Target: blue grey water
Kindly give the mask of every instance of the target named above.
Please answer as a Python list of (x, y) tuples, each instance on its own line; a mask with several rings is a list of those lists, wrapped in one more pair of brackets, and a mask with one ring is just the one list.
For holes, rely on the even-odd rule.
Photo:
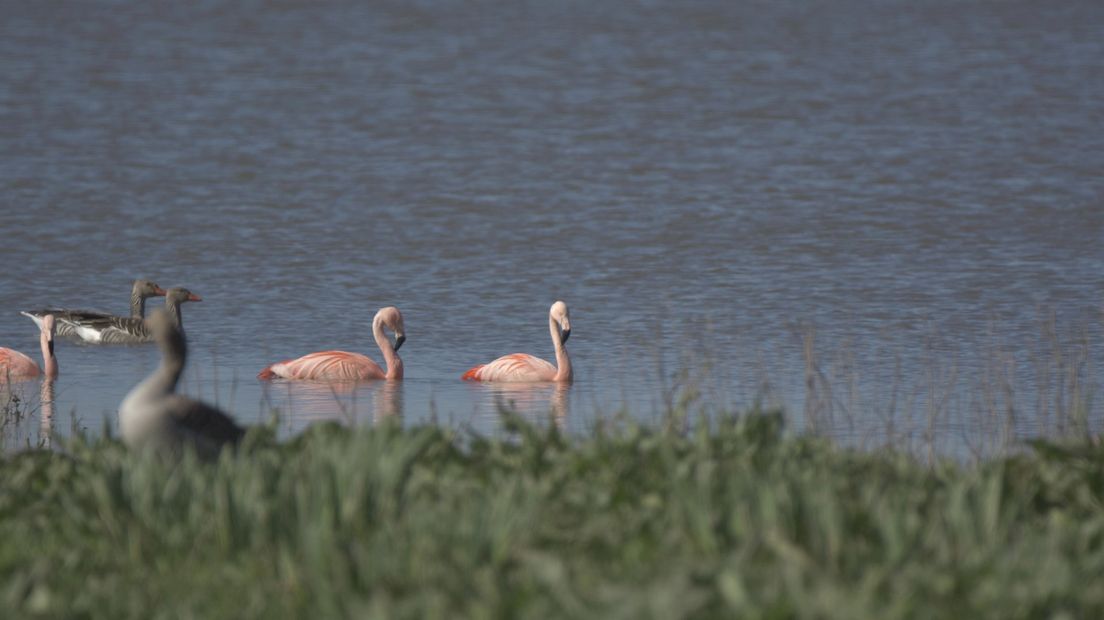
[[(192, 357), (181, 390), (219, 403), (246, 424), (266, 419), (274, 409), (287, 435), (325, 418), (365, 424), (389, 414), (495, 432), (499, 402), (536, 417), (550, 411), (577, 433), (620, 411), (651, 422), (681, 401), (694, 410), (783, 405), (794, 426), (863, 442), (893, 438), (972, 446), (1084, 427), (1099, 429), (1104, 282), (1104, 6), (1095, 0), (1024, 2), (854, 0), (638, 2), (356, 2), (5, 2), (0, 23), (0, 344), (37, 355), (37, 330), (18, 310), (50, 304), (124, 311), (133, 278), (189, 287), (205, 300), (183, 308)], [(62, 342), (51, 426), (56, 434), (112, 426), (121, 396), (157, 363), (154, 347), (98, 347)], [(254, 376), (266, 364), (316, 350), (342, 348), (380, 357), (369, 332), (373, 313), (388, 304), (406, 316), (405, 382), (334, 390), (324, 385), (261, 384)], [(572, 307), (574, 386), (495, 387), (462, 383), (458, 376), (470, 366), (516, 350), (552, 358), (546, 311), (556, 298)], [(33, 444), (41, 431), (36, 382), (5, 389), (6, 417), (5, 446)]]

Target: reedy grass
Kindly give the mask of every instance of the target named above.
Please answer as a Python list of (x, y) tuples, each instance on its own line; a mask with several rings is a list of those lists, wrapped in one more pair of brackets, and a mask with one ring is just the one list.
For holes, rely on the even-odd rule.
[(7, 617), (614, 617), (803, 617), (852, 618), (1101, 616), (1104, 608), (1104, 447), (1037, 443), (1030, 452), (971, 466), (944, 460), (928, 465), (902, 453), (846, 450), (818, 438), (786, 436), (780, 414), (751, 414), (698, 424), (693, 430), (652, 429), (628, 423), (578, 439), (506, 416), (507, 438), (468, 437), (436, 426), (406, 428), (389, 421), (367, 429), (317, 425), (289, 443), (275, 443), (266, 429), (254, 430), (243, 449), (209, 464), (187, 458), (177, 464), (129, 451), (111, 438), (70, 440), (61, 452), (29, 451), (0, 461), (0, 603)]
[(830, 436), (848, 445), (905, 450), (932, 461), (946, 455), (970, 456), (977, 461), (1006, 455), (1019, 449), (1026, 439), (1085, 440), (1100, 432), (1102, 419), (1094, 398), (1101, 380), (1097, 359), (1104, 350), (1100, 336), (1104, 328), (1099, 319), (1059, 325), (1054, 309), (1039, 308), (1039, 332), (1032, 340), (1010, 342), (1004, 325), (994, 319), (970, 352), (954, 351), (954, 342), (933, 327), (910, 348), (881, 348), (864, 343), (858, 350), (876, 353), (863, 364), (858, 363), (857, 350), (848, 339), (823, 347), (818, 344), (818, 331), (811, 323), (794, 326), (794, 334), (801, 342), (802, 376), (802, 416), (790, 418), (801, 425), (803, 433)]

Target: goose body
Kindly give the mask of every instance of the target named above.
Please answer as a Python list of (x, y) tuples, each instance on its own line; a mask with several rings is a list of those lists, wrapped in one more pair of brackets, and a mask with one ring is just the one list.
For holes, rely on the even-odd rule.
[(462, 375), (463, 380), (491, 382), (570, 382), (574, 379), (571, 364), (565, 345), (571, 331), (568, 306), (562, 301), (557, 301), (550, 307), (549, 324), (557, 365), (531, 355), (523, 353), (510, 354), (498, 358), (488, 363), (473, 367)]
[[(154, 335), (141, 317), (127, 317), (108, 316), (82, 319), (62, 319), (62, 322), (71, 327), (74, 335), (86, 342), (97, 344), (136, 344), (154, 342)], [(165, 308), (175, 322), (178, 328), (182, 329), (181, 303), (203, 301), (200, 297), (183, 288), (172, 288), (165, 292)]]
[[(41, 330), (44, 317), (51, 314), (56, 318), (56, 335), (63, 336), (77, 336), (75, 324), (115, 318), (126, 318), (99, 311), (55, 308), (42, 308), (44, 309), (20, 311), (22, 315), (26, 316), (36, 323)], [(145, 302), (148, 297), (165, 296), (166, 291), (151, 281), (139, 279), (133, 282), (130, 303), (130, 318), (141, 320), (145, 313)]]
[(177, 453), (184, 447), (191, 447), (204, 456), (215, 456), (225, 445), (236, 445), (244, 435), (244, 430), (234, 422), (232, 418), (217, 408), (201, 401), (174, 392), (186, 363), (186, 339), (168, 311), (158, 310), (147, 320), (147, 328), (161, 349), (162, 359), (157, 369), (129, 392), (120, 404), (119, 411), (120, 430), (124, 443), (132, 448), (141, 449), (150, 448), (160, 452)]

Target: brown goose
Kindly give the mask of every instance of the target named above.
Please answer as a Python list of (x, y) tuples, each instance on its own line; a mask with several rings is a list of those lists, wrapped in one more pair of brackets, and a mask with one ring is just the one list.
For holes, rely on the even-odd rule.
[[(74, 333), (77, 337), (87, 342), (99, 344), (132, 344), (154, 342), (154, 336), (142, 318), (108, 317), (85, 320), (61, 320), (73, 327)], [(165, 309), (170, 314), (178, 328), (182, 329), (181, 303), (203, 301), (200, 297), (183, 288), (172, 288), (165, 292)]]
[(120, 404), (119, 423), (123, 440), (129, 447), (139, 449), (150, 448), (175, 455), (182, 447), (191, 446), (202, 456), (214, 456), (226, 445), (236, 445), (244, 435), (244, 430), (222, 411), (203, 402), (175, 393), (175, 389), (186, 363), (186, 339), (173, 317), (165, 310), (155, 310), (146, 322), (147, 328), (159, 345), (162, 355), (161, 363), (155, 371), (130, 391)]
[[(41, 329), (44, 317), (49, 314), (53, 314), (57, 320), (55, 333), (59, 336), (77, 336), (76, 331), (72, 324), (64, 321), (78, 322), (116, 318), (122, 318), (108, 313), (93, 311), (46, 308), (44, 309), (23, 311), (20, 313), (32, 319)], [(137, 278), (133, 283), (130, 304), (130, 318), (142, 319), (145, 314), (145, 302), (148, 297), (165, 296), (166, 291), (153, 282)]]

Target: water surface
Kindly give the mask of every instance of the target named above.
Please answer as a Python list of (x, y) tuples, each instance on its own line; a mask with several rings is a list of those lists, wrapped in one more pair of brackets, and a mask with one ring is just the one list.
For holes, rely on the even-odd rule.
[[(1099, 384), (1104, 296), (1104, 38), (1104, 6), (1097, 2), (701, 2), (388, 2), (14, 3), (0, 22), (0, 251), (8, 274), (0, 283), (0, 345), (37, 352), (36, 331), (18, 310), (50, 304), (123, 311), (135, 276), (191, 288), (206, 301), (184, 307), (193, 358), (181, 389), (227, 406), (244, 423), (264, 419), (277, 408), (289, 434), (320, 418), (368, 421), (387, 415), (495, 429), (497, 403), (512, 401), (532, 416), (554, 409), (562, 425), (583, 432), (598, 418), (620, 410), (645, 420), (663, 413), (686, 385), (698, 386), (711, 407), (785, 404), (796, 426), (864, 440), (901, 432), (959, 441), (964, 434), (1029, 436), (1051, 431), (1075, 409), (1099, 428), (1101, 411), (1075, 401)], [(265, 364), (316, 350), (342, 347), (379, 357), (369, 332), (373, 312), (384, 304), (401, 307), (407, 324), (406, 382), (335, 392), (324, 386), (263, 385), (253, 378)], [(157, 360), (151, 347), (91, 347), (60, 343), (55, 430), (113, 424), (118, 400)], [(458, 376), (471, 366), (517, 350), (552, 358), (546, 309), (558, 297), (572, 306), (574, 387), (501, 388), (460, 383)], [(37, 384), (28, 385), (26, 429), (34, 442)]]

